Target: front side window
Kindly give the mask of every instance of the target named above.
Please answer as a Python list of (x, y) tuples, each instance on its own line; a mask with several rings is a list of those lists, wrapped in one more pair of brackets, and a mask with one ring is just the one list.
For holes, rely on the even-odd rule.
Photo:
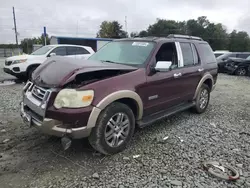
[(114, 41), (109, 43), (104, 46), (89, 58), (89, 60), (96, 60), (109, 62), (113, 63), (131, 65), (138, 66), (144, 64), (146, 60), (149, 56), (155, 45), (155, 43), (154, 42), (136, 41)]
[(194, 58), (192, 48), (190, 43), (180, 43), (180, 45), (182, 52), (184, 67), (187, 66), (195, 65), (194, 64)]

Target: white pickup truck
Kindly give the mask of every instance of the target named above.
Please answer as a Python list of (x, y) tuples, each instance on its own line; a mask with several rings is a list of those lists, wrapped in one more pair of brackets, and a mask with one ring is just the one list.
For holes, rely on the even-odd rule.
[(26, 78), (30, 78), (32, 74), (33, 71), (42, 63), (48, 58), (55, 55), (68, 57), (73, 58), (82, 59), (86, 59), (96, 52), (90, 47), (87, 46), (60, 44), (58, 45), (47, 45), (40, 48), (29, 55), (11, 56), (13, 57), (6, 58), (4, 68), (3, 67), (4, 71), (5, 72), (16, 77), (21, 79)]

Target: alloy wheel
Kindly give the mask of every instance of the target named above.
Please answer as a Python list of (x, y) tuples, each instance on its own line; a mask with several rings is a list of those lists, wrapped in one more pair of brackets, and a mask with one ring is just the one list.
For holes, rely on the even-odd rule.
[(202, 109), (206, 108), (207, 102), (208, 104), (209, 97), (208, 90), (207, 89), (203, 89), (200, 94), (199, 105), (201, 109)]
[(121, 145), (126, 139), (129, 134), (130, 128), (131, 126), (130, 121), (128, 117), (125, 113), (119, 112), (121, 113), (117, 113), (111, 117), (106, 125), (105, 132), (105, 140), (107, 144), (111, 147), (117, 147)]
[(246, 74), (246, 70), (244, 68), (240, 68), (241, 69), (238, 69), (237, 73), (239, 74), (237, 75), (244, 76)]

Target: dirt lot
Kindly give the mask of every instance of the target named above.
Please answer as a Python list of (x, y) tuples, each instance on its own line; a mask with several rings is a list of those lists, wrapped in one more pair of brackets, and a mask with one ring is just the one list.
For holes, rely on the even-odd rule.
[[(62, 150), (59, 139), (41, 134), (37, 129), (26, 127), (19, 116), (19, 104), (21, 96), (22, 83), (9, 86), (0, 86), (0, 183), (0, 187), (6, 188), (11, 187), (114, 187), (173, 187), (200, 188), (209, 187), (213, 188), (222, 187), (250, 187), (250, 102), (250, 78), (224, 75), (219, 75), (218, 82), (216, 89), (212, 94), (210, 104), (207, 112), (201, 115), (195, 115), (188, 111), (178, 114), (145, 129), (136, 131), (134, 138), (128, 149), (117, 155), (105, 157), (95, 152), (88, 144), (87, 140), (77, 140), (73, 142), (73, 146), (67, 151)], [(242, 172), (241, 179), (234, 182), (227, 182), (213, 177), (207, 174), (202, 167), (202, 162), (206, 160), (222, 161), (236, 167)], [(0, 79), (9, 77), (0, 70)], [(165, 136), (170, 136), (164, 143), (160, 142)], [(134, 160), (133, 155), (141, 155)], [(3, 61), (0, 61), (0, 69), (2, 67)]]

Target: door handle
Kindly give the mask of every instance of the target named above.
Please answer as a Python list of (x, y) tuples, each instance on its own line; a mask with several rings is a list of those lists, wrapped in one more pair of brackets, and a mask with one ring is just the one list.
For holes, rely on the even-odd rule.
[(174, 76), (174, 78), (178, 78), (178, 77), (182, 76), (182, 73), (175, 73)]
[(199, 70), (198, 68), (198, 72), (200, 72), (204, 71), (204, 68), (200, 68)]

